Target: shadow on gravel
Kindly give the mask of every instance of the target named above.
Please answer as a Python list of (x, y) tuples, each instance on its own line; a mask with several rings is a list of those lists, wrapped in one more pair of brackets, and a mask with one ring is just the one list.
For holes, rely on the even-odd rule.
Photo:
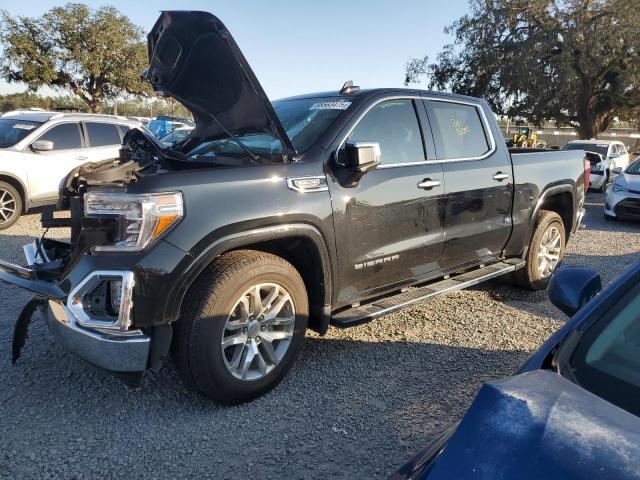
[[(9, 363), (8, 319), (1, 314), (0, 365), (0, 403), (4, 408), (0, 420), (0, 449), (6, 453), (7, 469), (14, 477), (55, 476), (92, 478), (104, 475), (163, 478), (214, 476), (218, 478), (383, 478), (423, 447), (432, 437), (460, 417), (483, 381), (510, 374), (528, 355), (519, 351), (498, 351), (409, 342), (366, 342), (309, 337), (298, 363), (277, 389), (252, 403), (224, 408), (184, 388), (171, 364), (146, 375), (139, 388), (131, 389), (109, 374), (92, 368), (57, 346), (41, 321), (35, 323), (22, 357), (15, 367)], [(59, 460), (61, 448), (73, 461), (67, 464)], [(85, 452), (100, 452), (99, 456), (86, 456)], [(144, 451), (144, 467), (139, 466)]]

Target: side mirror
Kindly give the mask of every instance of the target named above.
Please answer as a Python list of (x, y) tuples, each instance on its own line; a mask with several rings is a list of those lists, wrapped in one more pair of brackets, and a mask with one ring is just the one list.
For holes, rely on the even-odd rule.
[(45, 152), (48, 151), (52, 151), (54, 147), (54, 143), (52, 141), (46, 140), (35, 140), (30, 146), (31, 149), (35, 151)]
[(617, 167), (612, 170), (612, 172), (613, 174), (618, 175), (622, 174), (623, 170), (623, 168), (621, 167)]
[(591, 269), (580, 267), (562, 267), (555, 272), (552, 277), (548, 289), (548, 296), (552, 304), (569, 316), (572, 316), (599, 292), (602, 290), (602, 283), (600, 275), (595, 271)]
[(353, 172), (365, 173), (376, 168), (381, 163), (381, 152), (379, 144), (375, 142), (347, 142), (345, 149), (344, 163), (347, 168)]
[(375, 142), (347, 142), (344, 148), (337, 152), (336, 162), (337, 168), (336, 175), (340, 184), (345, 187), (355, 187), (366, 173), (376, 168), (381, 162), (381, 153), (379, 144)]

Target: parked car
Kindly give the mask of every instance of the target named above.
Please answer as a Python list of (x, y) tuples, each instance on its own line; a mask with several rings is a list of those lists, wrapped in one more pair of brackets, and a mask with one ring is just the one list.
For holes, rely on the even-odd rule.
[(605, 202), (604, 213), (605, 218), (609, 220), (621, 219), (634, 220), (640, 220), (640, 162), (633, 162), (623, 170), (619, 168), (614, 169), (614, 173), (619, 174), (607, 191)]
[(147, 126), (152, 133), (158, 138), (162, 138), (169, 134), (176, 129), (187, 127), (195, 127), (194, 123), (187, 119), (186, 118), (169, 116), (162, 115), (155, 118), (149, 122)]
[(72, 243), (45, 240), (30, 258), (28, 269), (0, 262), (0, 278), (49, 299), (40, 305), (55, 336), (74, 353), (101, 367), (117, 372), (139, 372), (158, 365), (173, 343), (175, 360), (185, 381), (213, 399), (228, 403), (250, 400), (273, 388), (287, 373), (300, 351), (307, 327), (324, 335), (330, 324), (340, 327), (357, 325), (418, 302), (509, 273), (524, 287), (542, 290), (563, 256), (566, 243), (581, 221), (586, 190), (584, 151), (510, 154), (487, 102), (459, 95), (404, 89), (361, 90), (348, 83), (338, 92), (305, 95), (271, 103), (228, 31), (216, 17), (204, 12), (163, 12), (149, 36), (150, 63), (147, 76), (156, 90), (179, 99), (193, 112), (197, 127), (178, 148), (167, 148), (157, 139), (136, 128), (126, 135), (120, 161), (72, 172), (65, 183), (64, 204), (71, 208)]
[(482, 387), (460, 424), (441, 435), (395, 474), (393, 480), (480, 479), (511, 478), (526, 479), (559, 478), (575, 480), (584, 479), (639, 479), (640, 472), (640, 262), (639, 261), (597, 296), (601, 286), (600, 276), (594, 271), (579, 267), (563, 267), (555, 273), (549, 288), (549, 297), (555, 305), (572, 318), (520, 367), (513, 377), (489, 383)]
[(124, 118), (102, 115), (37, 111), (14, 111), (3, 114), (0, 118), (0, 230), (8, 228), (15, 223), (22, 214), (34, 207), (57, 203), (60, 185), (72, 169), (88, 162), (94, 162), (117, 157), (123, 136), (129, 129), (140, 125)]
[(169, 146), (173, 145), (182, 141), (193, 131), (194, 127), (183, 127), (177, 128), (161, 138), (159, 139), (164, 145)]
[(591, 140), (575, 140), (567, 143), (562, 150), (581, 150), (594, 153), (600, 156), (598, 160), (591, 158), (591, 167), (590, 188), (605, 192), (608, 184), (611, 178), (615, 174), (614, 170), (620, 168), (625, 168), (630, 162), (630, 156), (624, 144), (619, 141)]

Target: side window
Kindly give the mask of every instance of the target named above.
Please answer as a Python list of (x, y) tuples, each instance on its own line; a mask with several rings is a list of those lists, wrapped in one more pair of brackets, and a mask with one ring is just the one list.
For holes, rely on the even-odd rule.
[(50, 129), (38, 138), (38, 140), (47, 140), (53, 142), (54, 145), (53, 150), (55, 151), (59, 150), (76, 149), (82, 148), (82, 144), (79, 125), (78, 123), (65, 123), (56, 126)]
[(431, 123), (439, 159), (449, 159), (472, 158), (482, 156), (490, 150), (488, 138), (477, 107), (469, 105), (440, 101), (430, 101)]
[(121, 133), (121, 136), (124, 137), (124, 136), (130, 129), (130, 127), (126, 125), (118, 125), (118, 127)]
[(118, 145), (121, 143), (120, 134), (115, 124), (87, 122), (85, 125), (87, 130), (89, 143), (89, 147), (97, 147)]
[(425, 161), (425, 155), (421, 132), (413, 102), (409, 99), (382, 101), (366, 113), (356, 126), (349, 137), (349, 141), (358, 142), (378, 142), (380, 146), (382, 164), (392, 164), (418, 162)]

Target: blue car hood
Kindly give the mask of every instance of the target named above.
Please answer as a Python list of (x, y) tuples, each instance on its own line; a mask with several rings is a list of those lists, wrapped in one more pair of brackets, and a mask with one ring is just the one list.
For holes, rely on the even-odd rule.
[(522, 479), (640, 479), (640, 419), (588, 392), (553, 372), (538, 370), (484, 385), (469, 410), (426, 476), (429, 480), (452, 479)]

